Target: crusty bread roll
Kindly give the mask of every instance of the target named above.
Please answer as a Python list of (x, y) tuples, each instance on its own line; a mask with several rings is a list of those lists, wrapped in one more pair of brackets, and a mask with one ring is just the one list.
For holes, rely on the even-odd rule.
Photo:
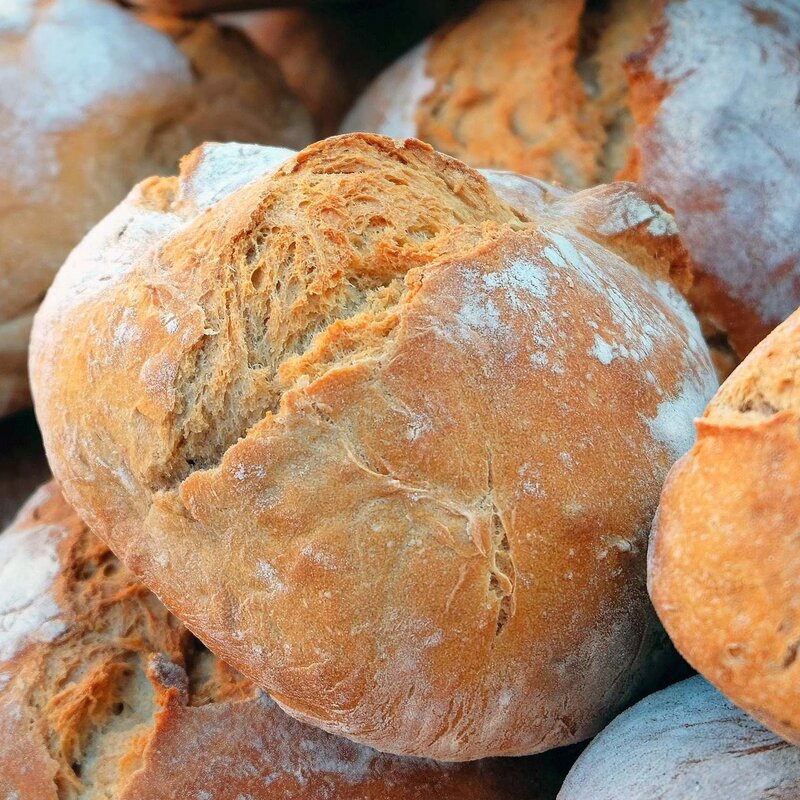
[(800, 513), (800, 406), (798, 358), (800, 351), (800, 310), (763, 341), (726, 381), (697, 425), (697, 444), (673, 469), (663, 491), (658, 518), (653, 530), (649, 569), (650, 592), (662, 622), (686, 659), (732, 700), (778, 734), (795, 743), (800, 743), (800, 662), (796, 659), (800, 637), (800, 549), (797, 536)]
[(149, 26), (115, 4), (101, 0), (20, 0), (0, 4), (0, 291), (0, 416), (29, 402), (25, 364), (29, 328), (33, 312), (64, 258), (91, 226), (125, 196), (133, 184), (148, 175), (173, 171), (180, 155), (207, 139), (230, 139), (298, 147), (312, 139), (309, 116), (286, 87), (276, 67), (255, 51), (242, 36), (209, 23), (178, 23), (155, 17)]
[(621, 715), (596, 737), (580, 757), (569, 774), (558, 796), (558, 800), (732, 800), (795, 800), (800, 796), (800, 750), (779, 739), (731, 703), (701, 677), (696, 676), (648, 697)]
[(82, 242), (61, 270), (34, 323), (31, 366), (36, 405), (51, 463), (68, 497), (85, 519), (210, 648), (262, 685), (294, 716), (384, 750), (451, 761), (539, 751), (588, 737), (659, 675), (665, 644), (645, 597), (645, 541), (666, 471), (693, 440), (692, 418), (704, 408), (717, 383), (696, 321), (670, 279), (685, 286), (688, 261), (671, 217), (654, 197), (627, 183), (571, 195), (510, 174), (483, 176), (419, 142), (356, 134), (322, 141), (291, 158), (270, 148), (204, 147), (184, 160), (181, 178), (146, 180)]
[(581, 187), (616, 178), (636, 180), (663, 196), (671, 206), (699, 272), (692, 298), (723, 361), (729, 346), (742, 358), (770, 329), (800, 305), (800, 149), (796, 146), (800, 115), (796, 99), (800, 90), (800, 6), (786, 0), (670, 0), (663, 2), (624, 0), (593, 4), (578, 0), (487, 0), (466, 20), (439, 33), (392, 66), (369, 88), (344, 122), (343, 131), (368, 130), (395, 136), (415, 136), (474, 165), (512, 170)]
[(567, 766), (562, 753), (508, 762), (491, 761), (456, 766), (384, 755), (294, 721), (248, 680), (206, 651), (88, 530), (64, 500), (54, 482), (32, 496), (11, 527), (0, 536), (0, 797), (24, 800), (110, 798), (117, 800), (162, 800), (166, 798), (196, 798), (270, 800), (277, 798), (399, 800), (438, 797), (454, 800), (552, 800)]

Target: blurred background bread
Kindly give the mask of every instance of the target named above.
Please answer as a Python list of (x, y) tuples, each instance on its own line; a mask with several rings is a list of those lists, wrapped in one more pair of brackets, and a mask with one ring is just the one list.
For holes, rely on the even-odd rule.
[(800, 795), (800, 750), (781, 740), (743, 712), (697, 675), (646, 698), (621, 715), (596, 737), (575, 763), (558, 795), (558, 800), (722, 800), (793, 800)]
[(372, 79), (393, 60), (434, 30), (447, 19), (465, 13), (475, 5), (478, 0), (384, 0), (377, 2), (333, 3), (224, 15), (224, 22), (240, 27), (264, 53), (278, 64), (289, 86), (303, 101), (315, 120), (319, 138), (336, 133), (346, 112)]
[(577, 0), (488, 0), (462, 22), (445, 28), (392, 66), (369, 88), (344, 122), (343, 130), (369, 130), (396, 136), (416, 136), (476, 166), (509, 169), (580, 188), (617, 177), (638, 180), (661, 195), (672, 208), (699, 271), (692, 296), (725, 373), (800, 303), (800, 150), (796, 145), (800, 114), (796, 100), (800, 87), (800, 6), (786, 0), (697, 0), (585, 2)]
[(647, 535), (666, 471), (691, 444), (692, 422), (717, 387), (707, 348), (680, 289), (689, 285), (688, 258), (670, 216), (654, 196), (627, 183), (571, 194), (508, 174), (484, 176), (420, 143), (357, 135), (324, 140), (291, 157), (268, 147), (205, 146), (183, 160), (181, 178), (146, 180), (73, 251), (37, 315), (31, 359), (36, 405), (52, 467), (78, 512), (211, 649), (259, 683), (296, 717), (387, 751), (453, 761), (540, 751), (586, 738), (660, 676), (670, 657), (645, 595), (644, 562)]
[(276, 65), (256, 51), (241, 34), (224, 30), (208, 21), (179, 23), (165, 18), (148, 18), (148, 24), (115, 4), (101, 0), (24, 0), (0, 6), (0, 373), (0, 416), (28, 402), (25, 353), (32, 315), (62, 261), (92, 225), (126, 195), (132, 185), (149, 174), (172, 174), (180, 155), (206, 139), (239, 140), (298, 147), (314, 138), (308, 114), (288, 89)]
[(800, 510), (800, 310), (759, 344), (723, 385), (697, 424), (698, 440), (688, 455), (675, 465), (665, 485), (650, 546), (649, 585), (654, 605), (670, 636), (688, 661), (735, 703), (787, 740), (800, 744), (800, 552), (798, 545)]
[(248, 680), (213, 656), (158, 602), (86, 527), (66, 503), (54, 482), (40, 488), (0, 538), (0, 797), (30, 800), (112, 797), (116, 800), (160, 800), (164, 798), (196, 798), (270, 800), (277, 798), (403, 800), (432, 797), (456, 800), (552, 800), (565, 771), (568, 752), (525, 759), (452, 765), (388, 756), (306, 726), (287, 716)]

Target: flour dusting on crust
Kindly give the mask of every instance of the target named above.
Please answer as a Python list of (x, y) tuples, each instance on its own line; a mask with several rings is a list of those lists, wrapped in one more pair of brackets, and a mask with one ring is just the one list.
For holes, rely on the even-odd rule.
[(557, 800), (667, 800), (680, 797), (713, 800), (720, 798), (793, 798), (800, 789), (800, 750), (781, 740), (735, 706), (701, 677), (697, 676), (650, 696), (621, 715), (594, 739), (570, 772)]
[(257, 178), (265, 176), (273, 172), (284, 162), (295, 155), (295, 151), (280, 147), (266, 147), (250, 144), (226, 143), (206, 143), (196, 150), (194, 168), (181, 183), (179, 200), (192, 203), (198, 211), (208, 208), (226, 196)]
[[(56, 276), (43, 304), (51, 313), (62, 314), (89, 300), (92, 296), (108, 289), (130, 272), (141, 259), (143, 251), (155, 258), (157, 249), (170, 236), (178, 232), (206, 209), (248, 183), (272, 172), (294, 153), (289, 149), (232, 143), (208, 143), (195, 150), (191, 157), (191, 170), (182, 182), (178, 202), (171, 209), (151, 208), (143, 184), (134, 188), (125, 200), (96, 225), (70, 255)], [(135, 335), (126, 329), (125, 336)]]
[(64, 631), (64, 625), (59, 618), (60, 608), (49, 590), (60, 571), (57, 546), (66, 533), (62, 528), (48, 524), (30, 528), (10, 529), (0, 535), (0, 663), (10, 660), (29, 643), (36, 641), (51, 641)]
[(421, 100), (434, 88), (435, 82), (426, 72), (427, 55), (430, 44), (425, 40), (403, 56), (377, 77), (345, 119), (341, 128), (342, 132), (370, 131), (397, 138), (418, 137), (416, 114)]
[(747, 2), (724, 0), (692, 0), (667, 3), (664, 33), (649, 65), (654, 83), (670, 87), (652, 122), (637, 132), (642, 183), (663, 194), (676, 209), (678, 224), (696, 263), (722, 283), (735, 298), (773, 324), (788, 316), (800, 302), (800, 251), (796, 234), (800, 226), (800, 205), (797, 201), (800, 171), (797, 98), (800, 87), (797, 50), (800, 33), (800, 7), (793, 3), (765, 0)]

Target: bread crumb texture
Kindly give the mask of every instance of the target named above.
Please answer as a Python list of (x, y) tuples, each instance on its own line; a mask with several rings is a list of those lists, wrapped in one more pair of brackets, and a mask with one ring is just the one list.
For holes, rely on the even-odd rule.
[(480, 173), (417, 142), (356, 134), (320, 141), (276, 167), (283, 155), (267, 148), (207, 145), (185, 158), (181, 178), (146, 180), (72, 252), (35, 321), (32, 361), (37, 407), (51, 461), (68, 497), (92, 526), (209, 647), (257, 682), (295, 716), (386, 751), (450, 760), (537, 752), (587, 737), (656, 677), (666, 658), (663, 637), (648, 606), (643, 578), (646, 538), (666, 470), (692, 444), (692, 418), (701, 413), (717, 384), (699, 326), (677, 288), (688, 285), (688, 259), (671, 217), (655, 197), (628, 183), (571, 194), (526, 178)]
[(571, 770), (558, 796), (558, 800), (670, 800), (692, 797), (698, 800), (715, 800), (722, 797), (744, 800), (791, 800), (800, 794), (800, 750), (777, 737), (739, 709), (701, 677), (696, 676), (646, 698), (618, 717), (592, 741)]
[(455, 765), (385, 755), (294, 721), (248, 680), (207, 651), (82, 523), (52, 482), (32, 496), (11, 527), (0, 536), (3, 570), (0, 585), (0, 797), (30, 800), (154, 800), (179, 797), (224, 800), (288, 797), (316, 800), (438, 797), (473, 800), (508, 798), (552, 800), (568, 764), (562, 754), (525, 759), (511, 765), (497, 760)]
[(800, 705), (798, 651), (800, 646), (798, 521), (800, 517), (800, 355), (800, 313), (795, 313), (752, 351), (721, 388), (698, 423), (698, 439), (691, 452), (674, 467), (665, 486), (651, 548), (649, 575), (651, 596), (664, 625), (687, 660), (737, 704), (784, 738), (800, 745)]
[(299, 147), (312, 140), (310, 119), (298, 100), (289, 92), (276, 66), (258, 54), (243, 36), (206, 21), (178, 22), (166, 18), (138, 16), (107, 0), (6, 0), (0, 4), (0, 216), (0, 415), (29, 403), (25, 358), (30, 318), (64, 259), (95, 222), (122, 200), (132, 185), (149, 175), (173, 173), (181, 155), (206, 140), (237, 140)]
[(475, 166), (510, 170), (580, 188), (615, 179), (638, 180), (668, 201), (699, 271), (692, 297), (725, 372), (800, 304), (800, 270), (796, 232), (800, 224), (800, 153), (795, 140), (800, 121), (796, 100), (800, 87), (800, 8), (782, 0), (613, 0), (609, 3), (580, 0), (487, 0), (465, 19), (439, 32), (380, 75), (345, 119), (344, 129), (417, 137)]

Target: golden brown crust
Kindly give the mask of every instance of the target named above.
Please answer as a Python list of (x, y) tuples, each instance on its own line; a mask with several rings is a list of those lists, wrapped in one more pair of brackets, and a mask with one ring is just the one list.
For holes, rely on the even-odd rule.
[[(586, 737), (658, 674), (664, 644), (644, 599), (644, 543), (663, 478), (716, 385), (697, 323), (669, 279), (685, 280), (686, 256), (668, 212), (631, 184), (600, 188), (547, 203), (514, 208), (502, 200), (515, 176), (483, 176), (421, 143), (373, 136), (344, 136), (322, 141), (228, 195), (213, 183), (219, 174), (261, 175), (247, 160), (270, 151), (206, 148), (185, 161), (181, 181), (147, 181), (76, 250), (56, 281), (35, 324), (32, 364), (37, 405), (54, 470), (91, 525), (211, 648), (266, 687), (293, 715), (386, 750), (451, 760), (542, 750)], [(93, 331), (82, 347), (67, 346), (68, 331)]]
[[(581, 113), (585, 100), (584, 87), (574, 68), (578, 45), (578, 30), (583, 0), (534, 3), (497, 0), (483, 4), (465, 21), (434, 38), (427, 54), (426, 71), (434, 85), (419, 104), (416, 116), (419, 138), (431, 142), (436, 148), (478, 166), (500, 168), (583, 187), (592, 183), (596, 143), (602, 135), (596, 120)], [(545, 125), (549, 133), (545, 138), (540, 134)], [(516, 68), (521, 63), (527, 64), (524, 70)]]
[(52, 483), (39, 490), (0, 541), (5, 563), (24, 571), (38, 592), (3, 581), (0, 591), (0, 795), (30, 800), (114, 797), (118, 800), (156, 800), (167, 797), (208, 797), (231, 800), (244, 795), (259, 800), (282, 796), (315, 800), (344, 797), (366, 800), (397, 800), (433, 796), (464, 800), (553, 799), (568, 760), (560, 755), (526, 759), (512, 765), (492, 761), (458, 766), (387, 756), (305, 726), (288, 717), (246, 679), (208, 653), (84, 526)]
[(583, 0), (530, 2), (526, 0), (489, 0), (462, 21), (443, 30), (394, 66), (369, 89), (345, 121), (345, 130), (372, 130), (394, 136), (415, 136), (475, 166), (509, 170), (581, 188), (611, 179), (622, 163), (632, 123), (626, 105), (627, 86), (621, 56), (643, 38), (650, 24), (650, 2), (620, 0), (604, 11), (586, 9)]
[(665, 486), (651, 545), (649, 576), (651, 597), (666, 628), (687, 660), (737, 704), (784, 738), (800, 744), (800, 702), (797, 654), (800, 631), (797, 613), (798, 573), (797, 521), (800, 517), (800, 407), (798, 391), (800, 339), (800, 315), (798, 311), (757, 346), (720, 389), (698, 426), (698, 440), (691, 452), (674, 467)]
[(378, 77), (346, 119), (344, 130), (368, 130), (400, 136), (418, 136), (474, 165), (508, 169), (582, 188), (615, 177), (640, 182), (664, 197), (675, 210), (676, 219), (698, 268), (691, 300), (700, 313), (723, 377), (779, 321), (800, 304), (800, 271), (796, 233), (800, 223), (800, 207), (796, 202), (800, 164), (795, 143), (800, 119), (795, 101), (800, 85), (797, 51), (800, 14), (795, 5), (778, 0), (651, 0), (617, 0), (608, 4), (515, 0), (489, 0), (460, 24), (441, 32)]
[(3, 11), (0, 23), (0, 143), (2, 150), (0, 177), (0, 401), (0, 416), (26, 403), (25, 327), (63, 259), (94, 223), (123, 198), (133, 184), (151, 174), (171, 174), (180, 155), (203, 141), (218, 139), (301, 146), (312, 139), (310, 121), (298, 100), (291, 95), (274, 64), (261, 56), (241, 36), (207, 22), (168, 24), (164, 19), (154, 23), (164, 34), (112, 3), (101, 0), (24, 0)]

